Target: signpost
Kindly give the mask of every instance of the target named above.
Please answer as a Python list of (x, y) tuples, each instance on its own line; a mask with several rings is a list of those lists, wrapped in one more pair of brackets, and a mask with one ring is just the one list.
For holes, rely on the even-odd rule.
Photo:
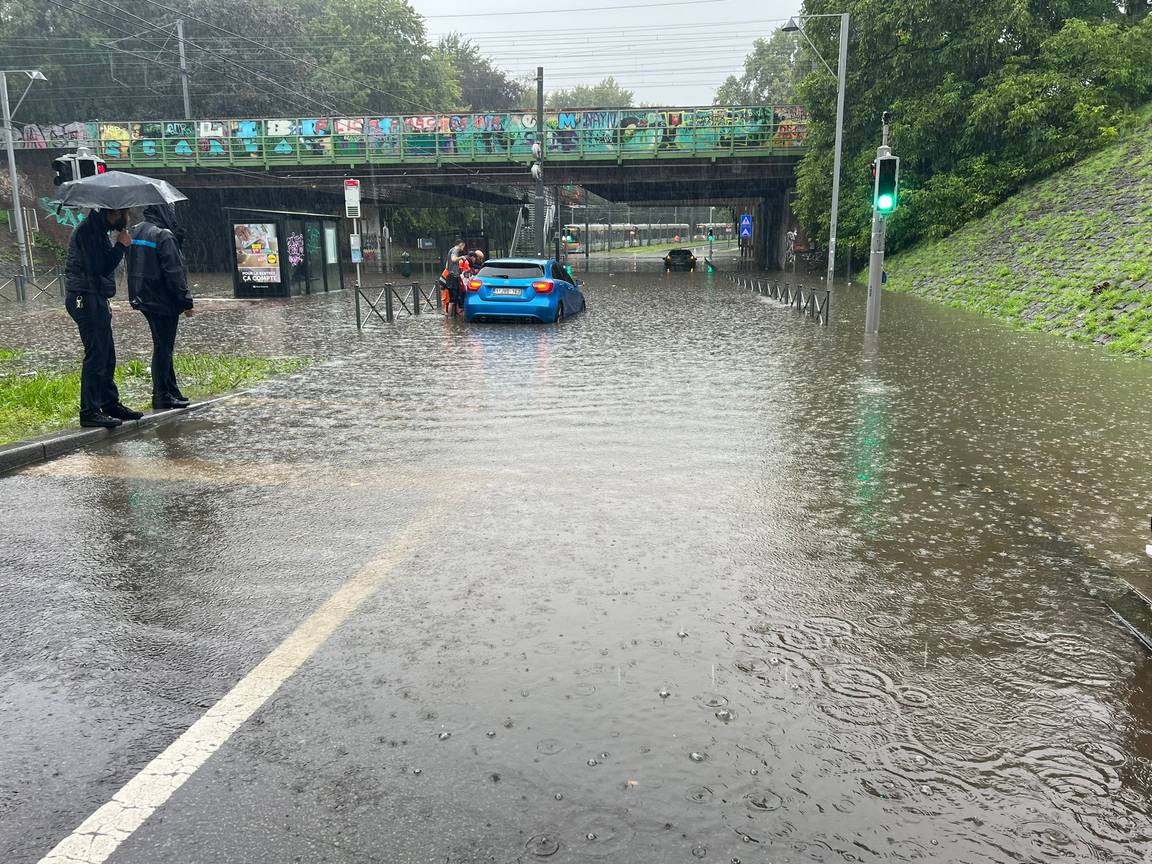
[(359, 179), (344, 179), (344, 185), (346, 217), (354, 222), (350, 242), (351, 257), (356, 269), (355, 301), (357, 323), (359, 328), (361, 318), (360, 293), (362, 286), (361, 270), (362, 254), (360, 230), (361, 208), (361, 192)]
[(742, 244), (744, 239), (747, 238), (750, 244), (753, 233), (753, 218), (751, 214), (742, 214), (740, 217), (740, 223), (739, 234)]

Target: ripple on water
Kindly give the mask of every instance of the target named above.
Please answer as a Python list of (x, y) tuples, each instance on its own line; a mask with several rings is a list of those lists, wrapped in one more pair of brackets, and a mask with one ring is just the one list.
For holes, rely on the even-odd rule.
[(770, 790), (757, 790), (746, 795), (744, 799), (750, 812), (756, 814), (763, 814), (777, 811), (783, 804), (783, 800), (780, 795)]
[(804, 621), (800, 626), (804, 630), (834, 640), (854, 636), (857, 630), (856, 625), (849, 621), (832, 616), (813, 616)]
[(551, 857), (557, 853), (561, 847), (557, 832), (550, 831), (532, 836), (527, 842), (525, 848), (529, 854), (539, 858)]
[(888, 698), (894, 689), (894, 683), (888, 675), (878, 669), (862, 665), (829, 665), (823, 669), (822, 680), (825, 687), (830, 691), (838, 695), (856, 699)]
[(547, 738), (537, 742), (537, 749), (541, 754), (548, 755), (556, 755), (563, 751), (565, 747), (564, 743), (560, 740), (555, 738)]
[(711, 709), (715, 709), (723, 707), (727, 705), (729, 700), (723, 695), (716, 693), (703, 693), (696, 697), (696, 700), (701, 703), (704, 707)]
[(713, 791), (710, 787), (702, 785), (690, 787), (684, 796), (686, 800), (696, 804), (707, 804), (712, 803), (715, 799), (715, 795)]
[(595, 859), (608, 858), (621, 861), (636, 832), (618, 815), (614, 811), (603, 810), (586, 813), (579, 825), (577, 837), (570, 849), (576, 856)]

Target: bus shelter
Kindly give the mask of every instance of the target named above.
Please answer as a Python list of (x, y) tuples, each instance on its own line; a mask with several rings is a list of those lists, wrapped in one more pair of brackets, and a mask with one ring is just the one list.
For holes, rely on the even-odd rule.
[(229, 221), (229, 235), (234, 246), (233, 267), (234, 297), (241, 298), (279, 297), (322, 293), (343, 289), (343, 247), (340, 241), (340, 216), (332, 214), (233, 208), (225, 208)]

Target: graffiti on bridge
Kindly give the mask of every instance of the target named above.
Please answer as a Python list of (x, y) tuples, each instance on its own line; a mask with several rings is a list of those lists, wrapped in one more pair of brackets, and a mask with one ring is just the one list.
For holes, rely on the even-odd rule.
[[(72, 123), (47, 127), (24, 126), (18, 146), (36, 149), (82, 143), (94, 148), (104, 159), (169, 164), (251, 161), (324, 161), (350, 159), (493, 158), (528, 159), (537, 134), (534, 112), (435, 114), (382, 117), (173, 121), (126, 123)], [(545, 144), (554, 158), (606, 155), (637, 156), (727, 150), (777, 150), (803, 148), (807, 139), (807, 112), (802, 106), (718, 107), (547, 112)]]

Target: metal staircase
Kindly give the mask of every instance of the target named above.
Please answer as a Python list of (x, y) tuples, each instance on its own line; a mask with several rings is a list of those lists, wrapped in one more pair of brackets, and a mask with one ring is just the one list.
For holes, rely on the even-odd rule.
[[(518, 214), (510, 250), (510, 257), (534, 257), (538, 254), (535, 245), (535, 230), (536, 208), (534, 200), (522, 206)], [(550, 192), (546, 192), (546, 207), (543, 216), (544, 221), (545, 257), (549, 254), (557, 227), (556, 221), (558, 209), (554, 195)]]

